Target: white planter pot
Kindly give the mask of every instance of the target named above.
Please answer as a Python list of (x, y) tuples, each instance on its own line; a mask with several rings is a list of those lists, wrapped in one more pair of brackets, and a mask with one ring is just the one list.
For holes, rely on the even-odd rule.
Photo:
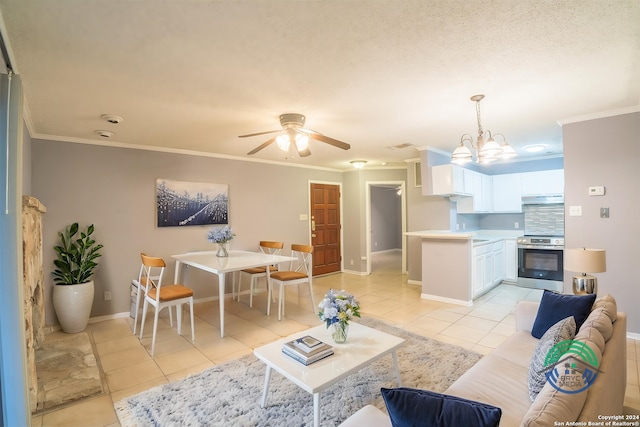
[(90, 281), (82, 284), (64, 285), (53, 285), (53, 303), (55, 311), (62, 328), (65, 333), (76, 333), (84, 330), (88, 322), (92, 306), (94, 294), (94, 282)]

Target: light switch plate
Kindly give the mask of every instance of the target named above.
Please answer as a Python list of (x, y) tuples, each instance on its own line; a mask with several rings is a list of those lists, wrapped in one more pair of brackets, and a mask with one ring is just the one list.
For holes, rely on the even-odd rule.
[(569, 209), (569, 216), (582, 216), (582, 206), (570, 206)]

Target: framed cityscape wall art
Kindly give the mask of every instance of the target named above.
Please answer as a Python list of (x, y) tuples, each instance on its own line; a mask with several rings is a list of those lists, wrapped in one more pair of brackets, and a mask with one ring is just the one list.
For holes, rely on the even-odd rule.
[(217, 184), (177, 181), (165, 179), (156, 179), (157, 227), (223, 224), (229, 224), (228, 205), (228, 184)]

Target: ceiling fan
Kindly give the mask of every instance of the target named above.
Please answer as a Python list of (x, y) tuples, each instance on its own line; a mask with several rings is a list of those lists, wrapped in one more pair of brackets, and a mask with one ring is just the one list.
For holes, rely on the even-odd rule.
[(265, 148), (275, 141), (282, 151), (289, 152), (291, 147), (301, 157), (306, 157), (310, 155), (309, 144), (309, 139), (315, 139), (345, 150), (350, 149), (350, 145), (346, 143), (326, 136), (318, 132), (303, 127), (305, 123), (305, 115), (294, 113), (286, 113), (279, 116), (282, 130), (275, 130), (242, 135), (239, 136), (240, 138), (249, 137), (279, 132), (280, 134), (269, 139), (246, 154), (252, 155)]

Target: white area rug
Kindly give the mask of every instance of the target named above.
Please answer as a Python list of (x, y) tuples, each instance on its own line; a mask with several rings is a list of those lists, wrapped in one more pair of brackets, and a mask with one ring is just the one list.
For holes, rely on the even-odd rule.
[[(234, 361), (210, 368), (200, 373), (175, 382), (156, 387), (115, 403), (115, 407), (122, 426), (304, 426), (313, 424), (313, 397), (299, 388), (273, 370), (265, 409), (259, 407), (264, 383), (265, 365), (252, 355), (248, 355)], [(374, 319), (364, 318), (360, 323), (391, 334), (405, 338), (406, 342), (398, 351), (399, 365), (404, 386), (425, 389), (442, 392), (481, 358), (480, 354), (452, 345), (416, 335)], [(320, 414), (322, 426), (335, 426), (362, 407), (371, 403), (382, 409), (386, 408), (380, 393), (380, 387), (396, 387), (392, 358), (388, 355), (320, 394)]]

